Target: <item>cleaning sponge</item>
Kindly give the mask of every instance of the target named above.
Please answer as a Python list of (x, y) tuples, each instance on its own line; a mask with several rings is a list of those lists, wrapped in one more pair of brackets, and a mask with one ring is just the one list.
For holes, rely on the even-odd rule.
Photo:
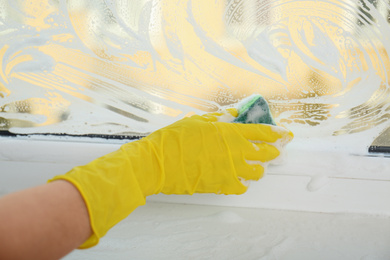
[(272, 116), (267, 102), (261, 95), (256, 94), (251, 96), (243, 101), (241, 107), (239, 104), (238, 111), (238, 115), (233, 121), (234, 123), (255, 124), (263, 124), (276, 125)]

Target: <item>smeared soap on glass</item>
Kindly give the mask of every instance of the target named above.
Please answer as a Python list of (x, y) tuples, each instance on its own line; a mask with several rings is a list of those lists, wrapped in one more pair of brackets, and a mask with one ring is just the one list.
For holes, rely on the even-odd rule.
[[(269, 108), (267, 101), (260, 94), (254, 94), (240, 101), (239, 103), (235, 104), (233, 108), (237, 109), (238, 114), (236, 117), (231, 113), (225, 112), (230, 109), (225, 109), (225, 111), (221, 116), (217, 117), (219, 122), (235, 123), (250, 124), (266, 124), (270, 126), (274, 132), (280, 132), (281, 136), (285, 135), (281, 132), (289, 131), (284, 128), (276, 125)], [(276, 141), (271, 143), (258, 140), (249, 140), (253, 145), (255, 150), (259, 152), (259, 148), (256, 144), (262, 143), (266, 143), (271, 145), (278, 149), (280, 153), (278, 157), (270, 161), (264, 162), (257, 160), (245, 160), (250, 165), (259, 165), (263, 167), (266, 173), (269, 164), (283, 164), (285, 160), (285, 148), (286, 144), (290, 142), (292, 137), (290, 136), (285, 138), (281, 138)], [(240, 180), (244, 185), (248, 186), (249, 182), (244, 182), (244, 180)]]
[(271, 113), (267, 102), (262, 96), (258, 94), (254, 94), (245, 99), (239, 103), (237, 108), (238, 110), (238, 117), (233, 120), (234, 123), (255, 124), (267, 124), (276, 126), (276, 123), (275, 123)]
[[(270, 111), (267, 101), (261, 95), (257, 94), (253, 94), (246, 98), (241, 100), (239, 103), (235, 104), (232, 108), (237, 109), (238, 114), (237, 118), (229, 113), (223, 113), (223, 115), (219, 116), (218, 119), (219, 122), (235, 123), (252, 124), (267, 124), (276, 126), (275, 122)], [(223, 109), (225, 112), (226, 108)]]

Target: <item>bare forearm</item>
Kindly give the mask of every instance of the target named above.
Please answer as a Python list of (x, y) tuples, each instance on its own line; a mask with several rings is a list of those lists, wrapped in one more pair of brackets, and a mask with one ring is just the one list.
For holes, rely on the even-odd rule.
[(83, 199), (77, 189), (71, 183), (64, 181), (55, 181), (55, 182), (8, 195), (0, 198), (0, 259), (58, 259), (70, 252), (82, 244), (91, 234), (91, 230), (88, 212)]

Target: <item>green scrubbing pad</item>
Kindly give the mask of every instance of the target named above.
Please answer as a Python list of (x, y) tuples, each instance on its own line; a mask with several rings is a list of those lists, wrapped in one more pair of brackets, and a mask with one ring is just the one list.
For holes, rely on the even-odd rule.
[(265, 124), (276, 125), (270, 111), (267, 101), (260, 95), (253, 95), (248, 102), (244, 103), (238, 110), (239, 116), (232, 122), (236, 123), (253, 124), (260, 124), (258, 123)]

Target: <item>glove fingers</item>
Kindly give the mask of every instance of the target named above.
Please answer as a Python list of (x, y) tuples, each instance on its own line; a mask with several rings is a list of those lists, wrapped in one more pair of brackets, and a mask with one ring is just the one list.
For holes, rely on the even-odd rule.
[(227, 108), (226, 111), (228, 113), (234, 117), (237, 117), (238, 115), (238, 110), (235, 108)]
[[(228, 185), (224, 185), (220, 190), (217, 194), (240, 194), (245, 193), (248, 187), (247, 186), (244, 179), (237, 176), (235, 181), (229, 182)], [(215, 191), (211, 191), (214, 192), (215, 194)]]
[(245, 155), (245, 159), (247, 160), (256, 161), (267, 162), (272, 160), (276, 158), (280, 155), (280, 151), (274, 146), (270, 144), (264, 143), (252, 143), (253, 149), (251, 150), (246, 151)]
[(201, 116), (206, 119), (208, 121), (213, 122), (218, 121), (218, 117), (219, 117), (223, 115), (223, 113), (218, 112), (214, 112), (212, 113), (208, 113)]
[(238, 115), (238, 113), (237, 109), (233, 108), (228, 108), (228, 109), (218, 112), (207, 113), (201, 116), (203, 119), (209, 122), (224, 122), (229, 123), (233, 121)]
[(243, 153), (243, 157), (240, 158), (236, 157), (237, 159), (236, 163), (235, 163), (237, 171), (238, 176), (243, 178), (246, 180), (257, 180), (263, 177), (267, 163), (268, 162), (277, 158), (280, 154), (278, 149), (272, 145), (265, 143), (250, 143), (251, 147), (247, 147)]
[(246, 180), (257, 180), (263, 177), (265, 170), (266, 165), (267, 167), (267, 162), (271, 161), (277, 158), (280, 154), (280, 152), (274, 145), (262, 142), (251, 142), (247, 140), (246, 141), (243, 137), (238, 139), (240, 145), (241, 155), (237, 154), (233, 155), (238, 176)]
[(288, 143), (293, 137), (292, 133), (284, 128), (270, 125), (262, 124), (234, 124), (238, 131), (247, 139), (253, 141), (261, 141), (271, 143), (275, 142), (280, 139), (285, 139)]
[(245, 180), (258, 180), (263, 177), (265, 169), (264, 168), (265, 165), (261, 163), (263, 162), (258, 161), (254, 161), (246, 160), (242, 163), (241, 163), (237, 170), (238, 176), (239, 178), (243, 178)]
[[(244, 181), (242, 177), (236, 175), (232, 172), (228, 173), (229, 172), (224, 172), (224, 174), (217, 174), (210, 176), (206, 179), (200, 180), (194, 192), (199, 193), (206, 193), (227, 194), (242, 194), (247, 190), (247, 186)], [(166, 194), (172, 194), (171, 192)], [(181, 193), (175, 193), (178, 194), (183, 194)], [(192, 194), (192, 192), (188, 194)]]

